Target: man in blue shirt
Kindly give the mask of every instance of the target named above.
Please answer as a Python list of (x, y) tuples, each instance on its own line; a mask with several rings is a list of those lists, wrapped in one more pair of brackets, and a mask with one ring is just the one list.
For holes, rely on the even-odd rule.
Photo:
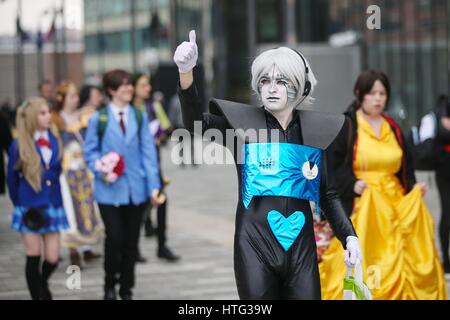
[[(132, 300), (132, 289), (134, 285), (134, 272), (139, 234), (143, 211), (149, 198), (156, 207), (159, 203), (159, 193), (160, 185), (157, 155), (154, 140), (147, 125), (141, 125), (148, 123), (147, 114), (139, 111), (130, 104), (133, 96), (133, 89), (131, 75), (122, 70), (113, 70), (105, 74), (103, 78), (103, 87), (110, 100), (108, 105), (94, 114), (90, 120), (86, 135), (84, 150), (84, 156), (95, 177), (94, 195), (99, 207), (106, 231), (104, 269), (105, 267), (105, 300), (116, 300), (115, 284), (120, 283), (119, 295), (124, 300)], [(106, 182), (103, 174), (96, 169), (96, 163), (104, 156), (114, 151), (123, 158), (125, 166), (123, 174), (112, 183)]]

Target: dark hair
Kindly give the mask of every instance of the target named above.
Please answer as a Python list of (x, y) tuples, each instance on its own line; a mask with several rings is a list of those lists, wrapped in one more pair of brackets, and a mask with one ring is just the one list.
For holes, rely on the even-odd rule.
[[(138, 82), (141, 78), (146, 77), (150, 80), (149, 76), (144, 73), (134, 73), (132, 77), (132, 83), (135, 88)], [(132, 102), (133, 100), (133, 103), (136, 98), (136, 89), (133, 94)]]
[(449, 117), (450, 115), (450, 100), (448, 95), (443, 94), (438, 97), (437, 106), (437, 110), (442, 113), (443, 116)]
[(146, 74), (142, 73), (137, 73), (133, 74), (132, 78), (132, 82), (133, 86), (136, 86), (138, 82), (142, 77), (146, 77), (149, 78)]
[(48, 85), (52, 85), (52, 82), (49, 80), (46, 79), (42, 80), (40, 83), (39, 81), (38, 88), (39, 93), (42, 90), (43, 86)]
[(83, 107), (88, 100), (90, 99), (91, 91), (94, 89), (100, 91), (98, 92), (102, 92), (100, 87), (92, 85), (85, 85), (81, 88), (80, 92), (79, 97), (80, 95), (80, 107)]
[(353, 105), (356, 110), (360, 108), (364, 99), (365, 95), (369, 94), (373, 87), (376, 81), (378, 80), (382, 83), (385, 88), (387, 94), (386, 109), (389, 102), (391, 90), (390, 84), (389, 80), (387, 76), (384, 72), (375, 70), (367, 70), (360, 74), (355, 84), (354, 89), (354, 93), (356, 100)]
[(132, 77), (127, 71), (119, 69), (117, 69), (108, 72), (104, 74), (103, 79), (103, 88), (106, 94), (109, 98), (113, 98), (112, 97), (110, 93), (109, 90), (116, 91), (121, 85), (128, 84), (132, 84)]

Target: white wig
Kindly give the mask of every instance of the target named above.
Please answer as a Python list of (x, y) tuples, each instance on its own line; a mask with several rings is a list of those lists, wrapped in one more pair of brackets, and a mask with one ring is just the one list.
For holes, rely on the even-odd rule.
[(317, 81), (306, 58), (305, 57), (305, 62), (309, 70), (308, 75), (308, 79), (311, 83), (311, 90), (309, 94), (306, 98), (303, 95), (306, 79), (305, 74), (306, 72), (305, 65), (297, 52), (287, 47), (282, 47), (265, 51), (258, 56), (256, 58), (253, 62), (251, 70), (252, 76), (251, 85), (253, 90), (260, 98), (259, 85), (261, 77), (265, 74), (269, 73), (273, 66), (276, 65), (284, 76), (290, 80), (295, 87), (297, 92), (294, 102), (296, 107), (299, 103), (310, 105), (315, 100), (311, 96), (317, 83)]

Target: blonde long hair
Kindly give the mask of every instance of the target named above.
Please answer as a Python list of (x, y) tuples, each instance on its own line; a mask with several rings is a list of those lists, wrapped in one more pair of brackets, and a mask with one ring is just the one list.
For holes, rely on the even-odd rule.
[[(25, 101), (18, 109), (16, 119), (17, 133), (19, 152), (19, 159), (15, 165), (16, 169), (21, 170), (26, 180), (31, 186), (35, 192), (40, 192), (42, 188), (41, 189), (42, 170), (40, 157), (36, 149), (34, 139), (34, 134), (38, 126), (38, 114), (43, 106), (48, 106), (47, 102), (42, 98), (35, 97)], [(61, 142), (56, 128), (52, 125), (51, 130), (52, 134), (57, 138), (59, 149), (59, 153), (58, 157), (61, 158)]]
[(56, 97), (57, 102), (55, 106), (54, 110), (52, 110), (52, 121), (56, 126), (58, 130), (62, 131), (66, 130), (66, 125), (63, 119), (60, 115), (61, 111), (63, 110), (67, 95), (72, 89), (78, 93), (78, 88), (75, 83), (68, 81), (62, 81), (57, 89), (57, 99)]

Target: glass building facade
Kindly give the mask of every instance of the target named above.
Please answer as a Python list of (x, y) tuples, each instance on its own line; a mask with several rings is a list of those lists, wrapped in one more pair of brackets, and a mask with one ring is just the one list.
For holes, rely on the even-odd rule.
[[(448, 94), (449, 84), (449, 38), (450, 0), (244, 0), (85, 0), (86, 36), (86, 73), (102, 72), (114, 66), (132, 69), (143, 69), (148, 55), (142, 54), (151, 50), (158, 55), (160, 65), (173, 65), (172, 54), (177, 44), (186, 40), (190, 29), (196, 29), (200, 53), (200, 62), (204, 65), (206, 86), (210, 93), (218, 97), (250, 102), (249, 73), (251, 60), (259, 48), (265, 45), (277, 46), (289, 43), (288, 36), (294, 34), (296, 45), (315, 44), (328, 45), (330, 36), (347, 31), (354, 31), (360, 39), (356, 44), (361, 46), (362, 60), (361, 70), (369, 68), (381, 69), (387, 73), (392, 83), (392, 96), (390, 112), (406, 126), (417, 122), (420, 117), (434, 106), (439, 94)], [(381, 30), (369, 30), (366, 23), (369, 16), (366, 9), (372, 4), (380, 7)], [(294, 17), (293, 25), (288, 22), (292, 13)]]
[[(393, 116), (400, 118), (405, 117), (404, 126), (408, 126), (417, 122), (422, 115), (434, 108), (439, 95), (448, 93), (450, 84), (449, 79), (450, 68), (449, 61), (450, 57), (449, 53), (450, 35), (449, 29), (450, 9), (450, 0), (400, 0), (396, 1), (352, 0), (332, 0), (329, 9), (332, 28), (331, 32), (340, 32), (350, 30), (358, 31), (361, 35), (365, 54), (363, 67), (380, 69), (386, 72), (391, 80), (392, 88), (392, 102), (390, 106)], [(364, 14), (369, 5), (378, 5), (381, 10), (381, 30), (369, 30), (366, 25), (367, 14)]]
[[(151, 49), (167, 53), (163, 57), (170, 51), (169, 35), (170, 23), (170, 0), (135, 0), (131, 1), (115, 0), (85, 0), (85, 52), (87, 59), (85, 66), (87, 74), (100, 73), (112, 67), (135, 68), (133, 60), (145, 50)], [(138, 60), (136, 69), (140, 69)]]

